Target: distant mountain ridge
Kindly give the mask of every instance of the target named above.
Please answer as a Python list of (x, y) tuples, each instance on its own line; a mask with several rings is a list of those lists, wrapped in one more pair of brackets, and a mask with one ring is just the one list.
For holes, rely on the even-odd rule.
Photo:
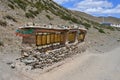
[(94, 21), (99, 23), (103, 22), (103, 18), (104, 18), (104, 22), (109, 22), (115, 24), (120, 24), (120, 18), (112, 17), (113, 16), (104, 17), (100, 16), (102, 17), (96, 17), (86, 13), (77, 11), (73, 11), (74, 14), (77, 15), (81, 16), (89, 20)]

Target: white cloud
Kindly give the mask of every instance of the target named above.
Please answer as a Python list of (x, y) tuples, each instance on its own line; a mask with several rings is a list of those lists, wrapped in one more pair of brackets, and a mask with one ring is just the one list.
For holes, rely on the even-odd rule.
[(118, 5), (114, 8), (104, 10), (103, 13), (116, 14), (114, 13), (119, 14), (120, 14), (120, 4)]
[(62, 4), (68, 2), (73, 1), (75, 0), (52, 0), (60, 4)]
[(85, 8), (83, 9), (90, 8), (94, 8), (99, 7), (108, 8), (113, 6), (112, 3), (106, 1), (100, 0), (86, 0), (82, 1), (74, 5), (78, 8)]
[(120, 4), (114, 7), (113, 8), (113, 4), (112, 3), (107, 1), (108, 0), (83, 0), (81, 1), (77, 2), (79, 3), (74, 4), (74, 7), (70, 7), (69, 9), (76, 10), (88, 13), (93, 14), (109, 14), (107, 15), (112, 14), (120, 14)]
[(119, 5), (115, 5), (111, 2), (108, 0), (52, 0), (62, 5), (65, 5), (70, 3), (71, 5), (71, 3), (75, 5), (68, 6), (70, 7), (67, 8), (74, 10), (80, 11), (88, 13), (92, 15), (100, 15), (98, 16), (103, 15), (117, 15), (115, 14), (119, 15), (120, 13), (120, 3)]

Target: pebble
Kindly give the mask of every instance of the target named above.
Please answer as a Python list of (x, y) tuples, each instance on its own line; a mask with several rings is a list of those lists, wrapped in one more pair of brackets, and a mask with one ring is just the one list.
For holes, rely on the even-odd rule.
[(13, 63), (9, 66), (13, 69), (15, 68), (15, 65)]
[(29, 56), (25, 51), (23, 54), (24, 57), (28, 57)]

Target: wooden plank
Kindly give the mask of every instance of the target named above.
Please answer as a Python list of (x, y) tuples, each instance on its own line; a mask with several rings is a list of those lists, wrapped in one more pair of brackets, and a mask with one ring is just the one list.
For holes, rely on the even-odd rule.
[(43, 34), (45, 32), (50, 33), (61, 32), (65, 32), (69, 30), (67, 30), (55, 29), (36, 29), (36, 31), (35, 29), (36, 33), (42, 32)]
[(33, 36), (27, 37), (23, 37), (22, 42), (24, 44), (35, 44), (36, 43), (36, 39), (34, 35)]

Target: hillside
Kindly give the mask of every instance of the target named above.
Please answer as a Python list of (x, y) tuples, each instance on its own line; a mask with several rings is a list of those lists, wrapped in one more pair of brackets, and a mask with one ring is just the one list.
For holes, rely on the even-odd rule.
[(42, 24), (47, 24), (51, 23), (57, 25), (75, 25), (73, 24), (88, 26), (86, 27), (90, 27), (91, 21), (88, 20), (81, 17), (79, 17), (75, 15), (69, 10), (68, 10), (61, 6), (51, 0), (0, 0), (0, 44), (5, 46), (6, 49), (7, 47), (7, 51), (9, 46), (9, 49), (16, 45), (17, 47), (16, 46), (16, 50), (21, 44), (21, 38), (16, 37), (14, 33), (17, 28), (24, 25), (25, 24), (31, 22), (35, 22), (33, 23), (44, 25)]
[[(67, 24), (64, 22), (71, 23), (80, 23), (81, 19), (77, 19), (76, 16), (73, 15), (70, 11), (66, 9), (61, 6), (60, 6), (51, 0), (35, 0), (37, 1), (31, 0), (4, 0), (6, 1), (2, 0), (0, 1), (3, 3), (0, 3), (0, 9), (1, 19), (8, 19), (14, 22), (22, 23), (29, 22), (43, 23), (41, 24), (45, 23), (44, 24), (52, 22), (51, 23), (61, 24), (59, 23)], [(67, 20), (69, 21), (66, 21)]]

